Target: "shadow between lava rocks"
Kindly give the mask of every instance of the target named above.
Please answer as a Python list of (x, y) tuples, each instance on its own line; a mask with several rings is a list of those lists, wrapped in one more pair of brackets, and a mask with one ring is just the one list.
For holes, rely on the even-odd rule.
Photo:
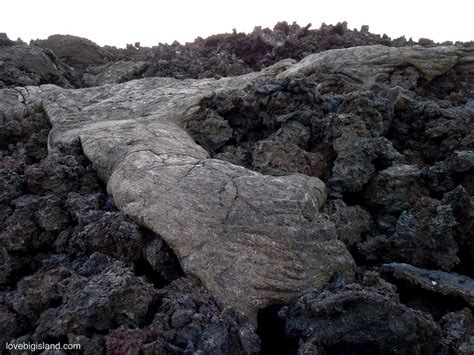
[(271, 305), (259, 311), (257, 317), (257, 322), (258, 324), (256, 332), (261, 339), (261, 355), (278, 355), (297, 354), (298, 343), (287, 339), (285, 332), (286, 320), (279, 316), (279, 312), (284, 305)]

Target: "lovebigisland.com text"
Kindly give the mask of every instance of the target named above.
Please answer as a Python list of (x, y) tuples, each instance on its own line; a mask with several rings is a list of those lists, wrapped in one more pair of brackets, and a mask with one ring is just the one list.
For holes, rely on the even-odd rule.
[(5, 345), (5, 350), (16, 351), (28, 351), (32, 352), (50, 350), (81, 350), (81, 344), (65, 344), (67, 343), (61, 344), (62, 343), (51, 344), (42, 342), (42, 343), (31, 342), (15, 343), (11, 343), (7, 342)]

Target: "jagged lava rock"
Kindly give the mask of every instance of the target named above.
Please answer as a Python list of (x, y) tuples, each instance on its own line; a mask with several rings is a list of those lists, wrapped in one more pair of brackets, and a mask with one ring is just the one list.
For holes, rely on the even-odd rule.
[[(40, 102), (53, 125), (48, 144), (53, 151), (59, 143), (69, 143), (80, 137), (85, 154), (95, 165), (120, 209), (137, 221), (161, 235), (176, 253), (185, 272), (196, 275), (220, 302), (233, 305), (254, 319), (257, 310), (270, 304), (286, 302), (310, 289), (321, 285), (337, 273), (350, 277), (352, 260), (343, 243), (337, 240), (336, 228), (327, 216), (319, 212), (326, 199), (325, 185), (319, 178), (298, 174), (275, 177), (263, 175), (221, 160), (211, 159), (207, 151), (195, 143), (184, 127), (199, 110), (202, 100), (214, 93), (236, 92), (266, 78), (283, 79), (299, 76), (310, 76), (316, 80), (328, 81), (330, 85), (319, 89), (325, 91), (336, 85), (343, 92), (381, 87), (391, 88), (400, 84), (399, 72), (392, 81), (392, 74), (409, 63), (419, 74), (419, 81), (428, 82), (457, 65), (472, 67), (473, 49), (452, 46), (429, 48), (416, 47), (392, 48), (381, 46), (365, 46), (325, 52), (308, 56), (298, 64), (288, 59), (260, 72), (217, 80), (178, 80), (166, 78), (147, 79), (80, 90), (66, 90), (53, 86), (29, 87), (21, 91), (26, 105)], [(350, 145), (341, 140), (336, 145), (339, 162), (333, 170), (336, 174), (334, 181), (341, 191), (358, 192), (375, 172), (374, 160), (397, 161), (401, 156), (385, 137), (370, 138), (368, 129), (362, 136), (353, 136), (358, 148), (353, 152)], [(347, 172), (345, 167), (354, 157), (364, 164)]]
[(467, 308), (461, 311), (449, 313), (442, 318), (440, 322), (441, 324), (444, 338), (443, 340), (441, 353), (457, 354), (472, 354), (474, 351), (474, 318), (471, 310)]
[(469, 306), (474, 307), (474, 280), (466, 276), (455, 274), (457, 273), (449, 273), (438, 270), (431, 270), (421, 269), (408, 264), (396, 263), (392, 263), (383, 265), (382, 270), (386, 273), (392, 276), (399, 281), (407, 283), (411, 285), (431, 292), (438, 293), (445, 296), (458, 297), (464, 300)]
[(434, 352), (439, 345), (440, 329), (431, 317), (419, 311), (412, 310), (399, 302), (398, 297), (393, 286), (368, 273), (361, 284), (328, 284), (316, 291), (308, 293), (280, 311), (280, 315), (286, 320), (286, 330), (287, 336), (294, 344), (298, 344), (298, 354), (307, 353), (344, 353), (348, 352), (363, 353), (408, 354), (420, 354)]
[[(32, 95), (52, 99), (45, 106), (52, 121), (62, 122), (50, 132), (50, 146), (73, 140), (79, 135), (86, 154), (97, 167), (100, 174), (108, 180), (108, 188), (119, 208), (133, 218), (161, 235), (175, 251), (185, 271), (196, 275), (220, 302), (233, 305), (251, 317), (256, 317), (256, 310), (274, 302), (286, 302), (305, 289), (319, 285), (328, 280), (336, 273), (351, 275), (352, 259), (342, 243), (337, 240), (335, 228), (330, 220), (318, 212), (325, 200), (325, 186), (318, 178), (301, 175), (291, 175), (279, 177), (265, 176), (220, 160), (210, 159), (208, 153), (194, 142), (178, 122), (199, 100), (217, 87), (237, 87), (259, 76), (271, 75), (286, 63), (263, 72), (246, 78), (182, 82), (171, 79), (149, 79), (112, 87), (112, 96), (104, 91), (105, 86), (80, 93), (72, 91), (67, 92), (52, 86), (31, 90)], [(86, 102), (89, 95), (103, 98), (100, 102)], [(63, 93), (68, 104), (61, 105)]]

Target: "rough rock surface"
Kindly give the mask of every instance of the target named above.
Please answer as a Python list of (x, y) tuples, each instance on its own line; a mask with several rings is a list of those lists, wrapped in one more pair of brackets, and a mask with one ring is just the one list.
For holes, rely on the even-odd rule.
[(453, 298), (459, 298), (465, 301), (467, 306), (474, 307), (474, 282), (471, 278), (453, 273), (448, 273), (437, 270), (426, 270), (415, 267), (411, 265), (398, 263), (389, 264), (383, 265), (382, 270), (401, 282), (407, 283), (415, 287), (418, 287), (428, 291), (436, 293)]
[(90, 87), (91, 86), (97, 86), (107, 84), (120, 83), (128, 81), (140, 76), (141, 73), (145, 70), (147, 66), (146, 62), (119, 61), (99, 66), (93, 70), (90, 70), (83, 75), (83, 80), (84, 86)]
[[(216, 87), (229, 85), (237, 87), (251, 77), (221, 81), (193, 82), (184, 83), (169, 79), (152, 79), (111, 87), (112, 92), (104, 92), (105, 86), (84, 91), (80, 99), (74, 91), (67, 92), (52, 86), (30, 89), (29, 100), (42, 96), (50, 121), (59, 123), (51, 131), (49, 143), (52, 148), (61, 142), (68, 143), (79, 137), (85, 153), (108, 182), (108, 189), (120, 209), (164, 238), (176, 253), (184, 270), (199, 277), (206, 287), (224, 304), (230, 304), (254, 318), (256, 310), (275, 302), (288, 302), (293, 296), (327, 281), (336, 273), (351, 275), (352, 259), (342, 243), (337, 240), (334, 226), (330, 220), (318, 212), (326, 197), (325, 187), (321, 180), (303, 175), (290, 175), (277, 178), (263, 175), (223, 161), (209, 158), (208, 153), (194, 142), (180, 126), (178, 121), (192, 106)], [(60, 103), (62, 93), (67, 94), (68, 109)], [(89, 94), (91, 98), (104, 95), (99, 103), (86, 101)], [(175, 101), (181, 96), (180, 105)]]
[(474, 352), (474, 319), (472, 313), (472, 311), (466, 308), (462, 311), (449, 313), (441, 319), (441, 324), (444, 337), (443, 347), (442, 348), (441, 353), (457, 354), (468, 354)]
[(105, 64), (108, 58), (106, 52), (96, 44), (89, 40), (75, 36), (63, 35), (54, 35), (45, 40), (40, 40), (32, 41), (32, 44), (36, 45), (39, 47), (52, 50), (55, 54), (67, 64), (76, 67)]
[[(104, 268), (100, 273), (85, 280), (79, 277), (77, 281), (80, 285), (67, 288), (66, 292), (62, 293), (62, 303), (59, 307), (44, 311), (38, 320), (38, 326), (32, 338), (44, 339), (48, 337), (62, 336), (70, 333), (83, 334), (88, 330), (102, 331), (110, 329), (114, 325), (128, 325), (136, 327), (144, 324), (149, 306), (153, 299), (154, 289), (152, 285), (139, 278), (135, 277), (132, 270), (116, 264), (112, 263)], [(102, 297), (107, 294), (107, 298)]]
[[(379, 250), (384, 252), (377, 253), (382, 260), (391, 261), (398, 260), (422, 267), (434, 268), (433, 267), (449, 270), (461, 261), (458, 256), (459, 250), (459, 245), (456, 241), (455, 234), (455, 227), (458, 223), (453, 214), (451, 206), (443, 204), (437, 200), (424, 196), (414, 203), (412, 209), (400, 211), (399, 216), (395, 223), (394, 233), (387, 238), (383, 237), (379, 239), (369, 240), (360, 244), (360, 251), (366, 255), (373, 254), (374, 250)], [(391, 198), (398, 198), (395, 193)], [(396, 192), (403, 194), (401, 189)], [(392, 210), (395, 205), (391, 205)]]
[(197, 353), (208, 354), (231, 354), (235, 353), (252, 354), (258, 354), (260, 349), (260, 340), (249, 324), (242, 323), (238, 313), (229, 308), (221, 310), (214, 299), (210, 296), (208, 291), (202, 288), (196, 280), (188, 279), (178, 279), (165, 288), (159, 291), (158, 300), (159, 304), (154, 317), (148, 326), (142, 329), (132, 329), (122, 326), (110, 332), (105, 338), (107, 353), (115, 354), (131, 353), (156, 354)]
[[(37, 108), (12, 112), (1, 112), (7, 115), (2, 127), (5, 140), (1, 151), (2, 187), (0, 243), (1, 247), (0, 270), (1, 281), (0, 300), (1, 339), (3, 345), (7, 342), (66, 342), (80, 344), (84, 353), (101, 353), (108, 349), (108, 332), (113, 339), (115, 328), (146, 327), (160, 309), (157, 305), (167, 298), (178, 305), (183, 314), (202, 313), (209, 325), (203, 336), (184, 341), (182, 336), (173, 336), (171, 330), (163, 342), (163, 348), (174, 354), (178, 348), (191, 348), (197, 352), (215, 348), (224, 353), (233, 352), (258, 353), (259, 340), (252, 327), (244, 318), (230, 308), (226, 310), (225, 320), (219, 318), (223, 310), (214, 299), (194, 282), (179, 282), (183, 286), (170, 288), (157, 293), (157, 289), (182, 276), (182, 271), (174, 254), (159, 236), (138, 226), (116, 209), (113, 200), (107, 196), (89, 162), (78, 145), (61, 146), (47, 156), (47, 136), (50, 126), (43, 112)], [(187, 323), (176, 323), (172, 329), (185, 335), (189, 328)], [(150, 330), (150, 353), (156, 353), (155, 331)], [(194, 326), (199, 335), (206, 321), (197, 316)], [(167, 319), (157, 316), (154, 327), (167, 327)], [(14, 130), (8, 130), (13, 122), (18, 122)], [(201, 308), (203, 304), (210, 305), (207, 309)], [(219, 332), (214, 331), (215, 327), (221, 327)]]
[(374, 281), (374, 276), (370, 274), (362, 284), (330, 284), (315, 292), (308, 293), (293, 304), (280, 310), (281, 315), (286, 321), (286, 332), (290, 341), (298, 345), (298, 353), (344, 353), (348, 352), (359, 353), (414, 354), (433, 353), (439, 345), (440, 328), (431, 317), (409, 308), (399, 303), (394, 289), (379, 281)]
[[(91, 86), (146, 77), (174, 77), (179, 79), (192, 78), (209, 78), (240, 75), (260, 70), (287, 58), (300, 60), (309, 54), (322, 52), (330, 49), (369, 45), (380, 45), (398, 47), (417, 44), (427, 47), (437, 46), (433, 41), (422, 39), (418, 42), (402, 37), (393, 40), (386, 35), (382, 36), (368, 32), (368, 26), (364, 26), (359, 30), (349, 30), (345, 21), (336, 25), (322, 24), (319, 29), (311, 29), (311, 24), (301, 27), (295, 23), (279, 22), (273, 29), (257, 27), (249, 34), (235, 32), (211, 36), (205, 39), (198, 37), (194, 42), (182, 44), (175, 42), (171, 44), (160, 44), (151, 48), (141, 47), (140, 43), (128, 44), (125, 49), (107, 46), (101, 47), (86, 38), (68, 35), (52, 35), (46, 39), (30, 41), (31, 50), (51, 56), (54, 52), (56, 66), (73, 68), (74, 80), (70, 80), (70, 74), (64, 74), (61, 69), (58, 77), (48, 82), (67, 87), (71, 84), (75, 87)], [(395, 70), (391, 78), (391, 83), (413, 90), (419, 77), (418, 71), (408, 66)], [(24, 82), (23, 76), (36, 78), (35, 67), (19, 67), (21, 74), (16, 76), (17, 82)], [(26, 51), (27, 45), (20, 41), (11, 41), (5, 34), (1, 34), (0, 47), (22, 44)], [(0, 79), (6, 82), (2, 85), (12, 86), (13, 82), (7, 78), (15, 79), (14, 74), (20, 74), (17, 70), (6, 70), (6, 81), (0, 70)], [(441, 92), (452, 89), (451, 80), (440, 79), (435, 88)], [(462, 70), (454, 70), (449, 73), (450, 79), (463, 80), (465, 76)], [(8, 55), (14, 61), (19, 58), (17, 54)]]
[[(86, 353), (259, 353), (267, 354), (322, 353), (427, 353), (452, 354), (472, 352), (474, 338), (472, 321), (474, 149), (474, 64), (472, 44), (438, 45), (424, 39), (415, 47), (414, 42), (371, 35), (366, 28), (352, 32), (343, 24), (322, 27), (316, 31), (280, 23), (272, 31), (258, 28), (252, 33), (215, 36), (189, 44), (141, 48), (138, 44), (122, 49), (100, 47), (87, 40), (70, 36), (55, 36), (29, 45), (0, 36), (0, 87), (11, 87), (0, 92), (0, 313), (2, 341), (79, 342)], [(175, 79), (238, 75), (222, 79), (182, 80)], [(175, 77), (131, 80), (145, 76)], [(92, 86), (78, 91), (66, 88)]]
[(77, 79), (74, 70), (59, 60), (51, 50), (44, 50), (35, 46), (29, 46), (24, 43), (11, 42), (1, 48), (0, 53), (0, 88), (5, 87), (16, 86), (39, 85), (48, 83), (52, 83), (64, 87), (74, 87), (77, 83)]
[[(352, 259), (341, 243), (337, 241), (334, 225), (318, 211), (325, 201), (325, 187), (321, 180), (303, 175), (287, 175), (278, 178), (259, 174), (223, 161), (209, 158), (208, 153), (194, 142), (180, 124), (191, 119), (201, 100), (215, 91), (238, 91), (263, 78), (287, 79), (301, 74), (326, 81), (329, 74), (337, 85), (350, 85), (350, 90), (383, 85), (392, 86), (389, 73), (408, 62), (418, 70), (423, 80), (428, 82), (456, 65), (470, 63), (474, 55), (472, 51), (456, 47), (418, 48), (392, 48), (380, 46), (370, 46), (329, 51), (309, 56), (299, 63), (284, 62), (260, 72), (221, 80), (181, 81), (170, 79), (150, 79), (78, 91), (66, 91), (53, 86), (27, 89), (22, 92), (26, 106), (42, 99), (44, 109), (53, 125), (49, 141), (50, 147), (80, 138), (85, 153), (108, 183), (108, 190), (125, 213), (162, 236), (176, 252), (185, 271), (196, 275), (221, 302), (233, 305), (251, 317), (255, 317), (255, 311), (274, 302), (287, 302), (295, 295), (325, 282), (336, 273), (350, 274)], [(393, 160), (398, 154), (384, 138), (365, 138), (355, 132), (354, 143), (362, 152), (347, 147), (352, 138), (347, 137), (334, 145), (337, 156), (333, 169), (332, 183), (338, 191), (359, 191), (374, 172), (373, 164), (365, 168), (345, 163), (348, 159), (354, 160), (353, 154), (360, 154), (364, 163), (379, 159)], [(377, 153), (370, 155), (370, 149)]]
[[(232, 304), (252, 317), (256, 310), (274, 302), (287, 302), (293, 296), (328, 280), (336, 273), (350, 274), (351, 257), (336, 239), (335, 226), (318, 211), (325, 201), (325, 186), (319, 179), (302, 175), (287, 175), (278, 178), (259, 174), (223, 161), (209, 158), (208, 153), (194, 142), (180, 126), (182, 122), (191, 121), (201, 100), (215, 91), (228, 92), (240, 90), (261, 80), (273, 77), (285, 80), (303, 74), (323, 81), (329, 74), (337, 85), (351, 84), (350, 89), (392, 84), (389, 73), (409, 61), (417, 69), (424, 80), (429, 81), (453, 67), (472, 61), (473, 52), (458, 47), (418, 48), (391, 48), (380, 45), (329, 51), (309, 56), (299, 63), (283, 62), (262, 72), (218, 80), (180, 81), (169, 79), (151, 79), (78, 91), (68, 91), (52, 86), (23, 89), (24, 104), (31, 105), (39, 99), (53, 126), (49, 141), (50, 148), (80, 138), (85, 153), (108, 183), (108, 191), (113, 195), (118, 206), (131, 217), (163, 236), (177, 254), (185, 271), (198, 276), (209, 290), (223, 303)], [(362, 170), (360, 166), (346, 163), (359, 153), (363, 163), (378, 159), (394, 159), (399, 155), (384, 138), (372, 138), (362, 127), (360, 132), (346, 133), (350, 136), (337, 138), (334, 145), (337, 156), (330, 181), (336, 191), (359, 191), (374, 172), (373, 164)], [(361, 151), (347, 147), (351, 140)]]

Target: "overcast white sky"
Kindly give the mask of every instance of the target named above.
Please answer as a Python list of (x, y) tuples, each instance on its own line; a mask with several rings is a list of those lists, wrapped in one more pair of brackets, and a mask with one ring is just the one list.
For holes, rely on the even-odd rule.
[(142, 46), (150, 46), (162, 42), (171, 42), (176, 39), (181, 42), (193, 41), (197, 36), (205, 37), (212, 34), (231, 32), (234, 27), (239, 31), (249, 32), (257, 25), (272, 28), (276, 22), (284, 20), (290, 23), (296, 20), (301, 26), (311, 22), (314, 28), (319, 28), (321, 23), (334, 24), (345, 19), (351, 28), (359, 29), (362, 24), (368, 24), (372, 32), (381, 34), (386, 33), (393, 38), (404, 35), (408, 38), (428, 37), (437, 41), (453, 40), (474, 41), (474, 0), (425, 1), (409, 0), (378, 1), (362, 0), (327, 0), (321, 1), (275, 0), (271, 1), (247, 0), (220, 1), (200, 0), (170, 0), (166, 1), (138, 0), (129, 1), (121, 0), (1, 0), (0, 32), (6, 32), (11, 39), (21, 38), (28, 43), (30, 39), (45, 38), (52, 34), (71, 34), (88, 38), (101, 45), (107, 44), (122, 47), (128, 43), (141, 42)]

